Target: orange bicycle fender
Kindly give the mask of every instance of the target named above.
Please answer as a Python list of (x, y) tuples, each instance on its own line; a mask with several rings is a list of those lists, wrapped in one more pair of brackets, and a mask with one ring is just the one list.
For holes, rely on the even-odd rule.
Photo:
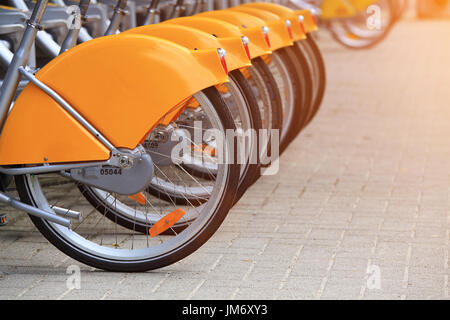
[(305, 39), (306, 37), (305, 33), (300, 24), (298, 18), (298, 14), (295, 13), (295, 11), (284, 6), (272, 3), (254, 2), (243, 4), (242, 3), (241, 7), (250, 7), (268, 11), (284, 19), (289, 19), (291, 22), (292, 31), (293, 37), (293, 41), (297, 41)]
[(272, 50), (276, 50), (285, 47), (293, 45), (292, 41), (293, 37), (291, 25), (288, 26), (286, 23), (286, 19), (282, 19), (278, 16), (267, 11), (262, 10), (255, 8), (245, 7), (239, 6), (228, 9), (229, 10), (241, 12), (254, 16), (264, 21), (269, 28), (269, 36)]
[(124, 33), (128, 33), (146, 35), (158, 37), (167, 40), (172, 41), (191, 50), (200, 50), (214, 48), (222, 48), (226, 50), (226, 58), (227, 66), (230, 71), (241, 68), (251, 66), (251, 62), (247, 56), (244, 46), (240, 37), (235, 37), (222, 40), (212, 35), (194, 28), (172, 24), (154, 24), (152, 25), (142, 26), (125, 31)]
[(234, 11), (234, 12), (226, 10), (218, 10), (214, 11), (209, 11), (198, 14), (195, 16), (202, 17), (207, 17), (219, 20), (230, 23), (238, 27), (244, 35), (248, 37), (250, 41), (250, 43), (254, 43), (256, 46), (264, 48), (264, 51), (271, 53), (271, 50), (269, 40), (263, 33), (262, 28), (266, 25), (264, 21), (260, 19), (250, 15), (243, 13)]
[[(216, 49), (191, 51), (172, 42), (153, 37), (129, 34), (121, 34), (94, 39), (79, 45), (55, 58), (37, 73), (36, 77), (59, 94), (117, 148), (134, 149), (145, 136), (164, 115), (198, 91), (227, 81), (228, 77), (222, 66)], [(0, 138), (0, 165), (53, 163), (107, 160), (110, 156), (110, 151), (89, 133), (59, 105), (45, 93), (32, 84), (28, 84), (16, 101), (8, 117)]]
[(295, 13), (304, 17), (303, 25), (305, 29), (306, 33), (308, 33), (313, 32), (318, 30), (318, 27), (316, 19), (314, 15), (308, 10), (296, 10)]
[(326, 19), (345, 18), (354, 17), (357, 13), (356, 8), (350, 3), (346, 0), (323, 0), (321, 6), (321, 19)]
[(350, 1), (357, 11), (361, 12), (365, 11), (368, 7), (377, 3), (377, 0), (350, 0)]
[[(182, 17), (165, 21), (161, 24), (171, 24), (182, 25), (198, 29), (211, 34), (222, 40), (230, 38), (239, 37), (245, 36), (244, 33), (236, 26), (230, 23), (226, 22), (222, 20), (204, 17), (194, 16), (189, 17)], [(250, 40), (248, 46), (251, 59), (264, 55), (272, 53), (267, 47), (266, 43), (256, 43)]]

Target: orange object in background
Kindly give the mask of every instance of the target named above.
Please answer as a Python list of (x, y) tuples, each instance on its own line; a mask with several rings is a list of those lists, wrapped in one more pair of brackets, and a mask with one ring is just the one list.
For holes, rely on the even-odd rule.
[(420, 18), (450, 18), (450, 0), (417, 0), (417, 16)]
[(142, 205), (145, 205), (147, 201), (147, 199), (145, 195), (141, 192), (142, 193), (135, 194), (127, 197), (135, 201)]
[(150, 228), (149, 229), (149, 235), (150, 237), (154, 237), (161, 234), (169, 229), (179, 221), (186, 213), (185, 211), (180, 208), (177, 209), (169, 213), (162, 218), (158, 221)]

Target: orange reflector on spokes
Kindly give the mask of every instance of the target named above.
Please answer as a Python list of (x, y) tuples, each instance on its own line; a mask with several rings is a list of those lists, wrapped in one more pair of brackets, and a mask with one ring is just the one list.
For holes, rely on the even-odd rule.
[(191, 145), (191, 149), (195, 152), (197, 152), (203, 154), (205, 153), (206, 154), (210, 156), (215, 157), (216, 153), (216, 149), (213, 147), (206, 144), (202, 144), (201, 146), (193, 145)]
[(135, 194), (127, 197), (133, 200), (134, 200), (142, 205), (145, 205), (147, 200), (146, 196), (141, 192), (142, 193)]
[(149, 233), (150, 237), (154, 237), (164, 232), (170, 228), (180, 220), (186, 213), (185, 211), (180, 208), (177, 209), (169, 213), (158, 221), (150, 228), (149, 229)]

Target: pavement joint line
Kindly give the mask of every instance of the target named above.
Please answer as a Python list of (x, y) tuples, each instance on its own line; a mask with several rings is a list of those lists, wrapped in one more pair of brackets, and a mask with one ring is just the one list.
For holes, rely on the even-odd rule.
[[(193, 297), (203, 285), (206, 281), (205, 277), (204, 279), (201, 279), (201, 280), (197, 286), (191, 291), (186, 299), (187, 300), (191, 300)], [(222, 254), (220, 254), (213, 264), (208, 270), (206, 273), (209, 274), (214, 270), (223, 258), (225, 256)]]
[(191, 300), (193, 297), (198, 291), (206, 281), (206, 279), (202, 279), (195, 288), (191, 291), (186, 299), (187, 300)]
[[(363, 300), (364, 298), (367, 287), (367, 281), (369, 277), (370, 276), (366, 273), (363, 279), (363, 285), (361, 287), (359, 296), (359, 300)], [(367, 267), (366, 270), (372, 265), (372, 259), (369, 258), (367, 263)]]
[(14, 240), (10, 242), (7, 246), (1, 249), (0, 248), (0, 252), (1, 252), (7, 249), (14, 244), (14, 243), (24, 237), (20, 236), (17, 236)]
[[(253, 270), (256, 264), (256, 262), (257, 261), (253, 260), (247, 271), (244, 275), (242, 279), (242, 281), (246, 281)], [(265, 242), (260, 250), (257, 254), (257, 256), (261, 256), (264, 252), (268, 245), (271, 241), (271, 238), (267, 238)]]
[(230, 300), (235, 300), (238, 293), (239, 293), (240, 289), (239, 287), (235, 289), (232, 294), (230, 298)]
[(67, 261), (70, 259), (67, 255), (66, 257), (64, 257), (61, 261), (54, 265), (55, 268), (59, 268), (61, 266)]
[(105, 300), (112, 292), (109, 288), (100, 299), (101, 300)]
[[(307, 189), (307, 185), (309, 185), (313, 179), (313, 178), (319, 171), (323, 164), (324, 163), (325, 163), (328, 158), (328, 154), (323, 157), (322, 161), (318, 163), (306, 180), (303, 186), (302, 190), (299, 194), (297, 198), (300, 199), (306, 191)], [(292, 206), (291, 207), (292, 209)]]
[[(379, 234), (385, 221), (385, 216), (390, 203), (389, 201), (386, 201), (382, 214), (383, 215), (377, 227), (377, 233), (373, 242), (373, 246), (372, 247), (371, 252), (373, 256), (375, 255), (379, 240)], [(359, 300), (360, 300), (364, 299), (365, 293), (367, 289), (367, 281), (369, 277), (370, 276), (366, 273), (363, 279), (363, 284), (360, 291)], [(366, 270), (372, 265), (372, 259), (370, 258), (369, 257)]]
[(171, 274), (170, 270), (169, 272), (165, 273), (164, 277), (152, 288), (151, 292), (154, 293), (159, 289), (164, 282), (168, 279)]
[(337, 255), (337, 251), (340, 247), (342, 243), (345, 236), (346, 230), (343, 230), (332, 255), (330, 258), (327, 269), (326, 270), (326, 274), (322, 280), (321, 284), (315, 296), (316, 296), (317, 299), (320, 299), (325, 289), (328, 279), (329, 274), (334, 264), (336, 255)]
[(71, 292), (75, 289), (74, 288), (70, 288), (67, 290), (62, 294), (55, 299), (57, 300), (61, 300), (65, 297)]
[(406, 259), (406, 264), (403, 277), (403, 289), (407, 289), (408, 285), (409, 275), (409, 267), (412, 254), (412, 244), (410, 243), (409, 242), (408, 247)]
[(17, 298), (19, 298), (26, 294), (28, 292), (35, 287), (41, 282), (45, 279), (46, 275), (43, 276), (35, 282), (28, 287), (26, 288), (21, 292), (17, 295)]
[(216, 260), (208, 271), (208, 273), (211, 273), (217, 266), (223, 258), (224, 256), (224, 254), (220, 254)]
[(282, 290), (285, 285), (287, 281), (287, 280), (292, 272), (292, 269), (295, 264), (297, 261), (300, 254), (304, 247), (305, 246), (301, 245), (300, 246), (291, 260), (291, 261), (280, 284), (278, 289), (279, 291)]
[[(108, 289), (102, 297), (101, 300), (106, 300), (112, 293), (112, 289)], [(118, 281), (118, 285), (123, 284), (123, 283), (127, 278), (128, 275), (126, 274), (124, 274), (122, 278)]]
[(450, 247), (449, 249), (450, 239), (450, 229), (447, 228), (446, 233), (446, 247), (444, 257), (444, 266), (446, 274), (444, 278), (444, 294), (446, 298), (450, 298), (449, 293), (449, 278), (448, 274), (449, 268), (449, 253)]
[(444, 266), (446, 270), (447, 272), (449, 268), (449, 262), (450, 256), (449, 258), (450, 242), (450, 229), (447, 229), (446, 232), (446, 246), (445, 255), (444, 260), (445, 258), (444, 264)]
[[(304, 247), (304, 245), (300, 245), (300, 246), (293, 257), (292, 258), (284, 275), (283, 278), (280, 283), (278, 290), (278, 292), (274, 294), (274, 299), (277, 299), (279, 293), (284, 287), (291, 273), (293, 268), (297, 262), (300, 255)], [(310, 228), (307, 232), (305, 236), (305, 240), (307, 240), (312, 232), (313, 228)]]

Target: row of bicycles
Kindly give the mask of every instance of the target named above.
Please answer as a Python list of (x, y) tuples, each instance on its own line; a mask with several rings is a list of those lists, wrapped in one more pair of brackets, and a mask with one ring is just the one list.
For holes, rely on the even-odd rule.
[[(0, 7), (0, 72), (2, 78), (0, 96), (0, 210), (9, 207), (28, 213), (33, 223), (49, 242), (69, 256), (90, 266), (111, 271), (134, 272), (160, 268), (181, 260), (201, 247), (217, 230), (232, 207), (261, 175), (274, 173), (280, 155), (318, 112), (325, 90), (326, 77), (324, 62), (313, 34), (326, 16), (328, 3), (284, 3), (224, 1), (94, 0), (11, 0)], [(347, 15), (336, 20), (345, 24), (351, 20)], [(362, 1), (367, 7), (377, 1)]]
[(319, 16), (322, 26), (328, 30), (333, 38), (339, 43), (344, 46), (351, 49), (370, 49), (384, 40), (401, 17), (406, 8), (407, 1), (403, 0), (382, 0), (378, 1), (366, 0), (312, 0), (308, 1), (300, 0), (288, 0), (300, 5), (309, 8)]

